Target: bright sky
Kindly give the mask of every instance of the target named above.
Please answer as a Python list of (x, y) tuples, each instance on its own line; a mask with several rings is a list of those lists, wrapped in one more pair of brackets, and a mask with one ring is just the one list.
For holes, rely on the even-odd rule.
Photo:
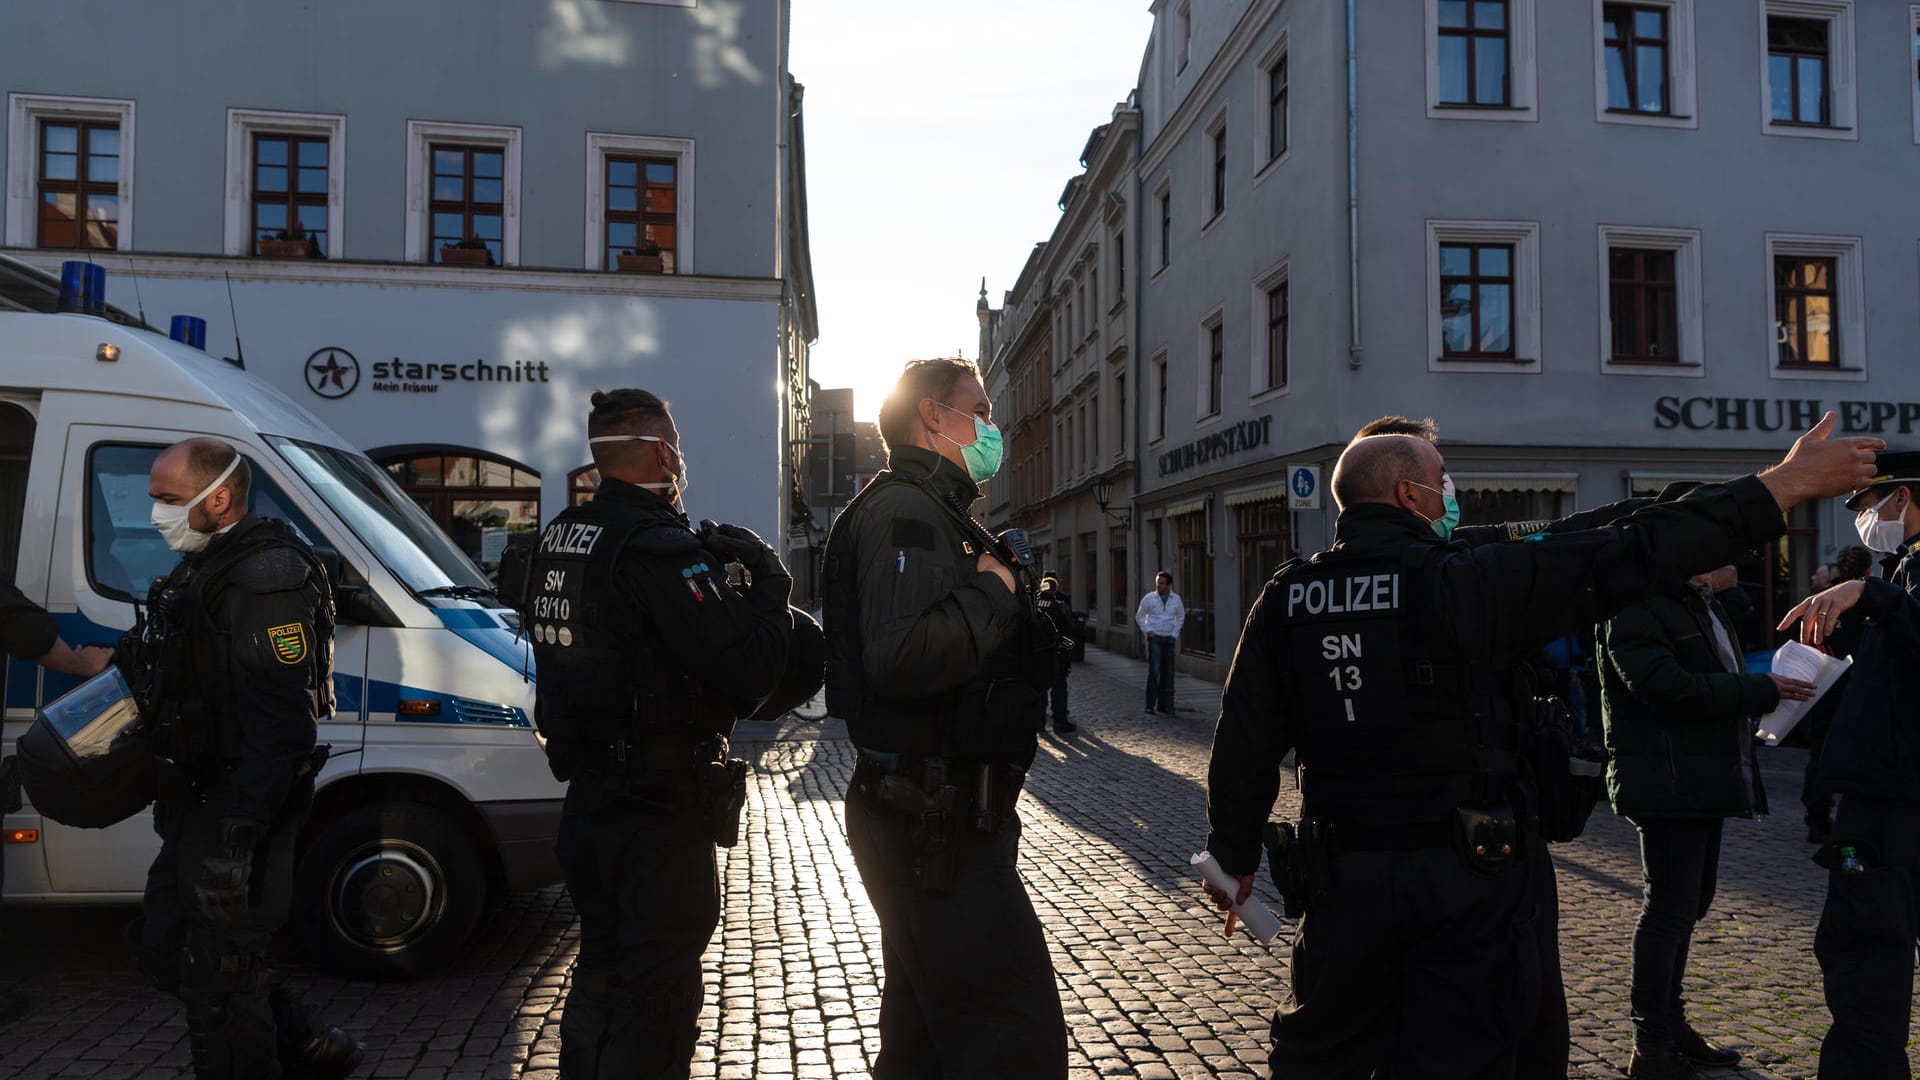
[(854, 386), (858, 416), (871, 420), (906, 359), (959, 353), (978, 360), (977, 294), (984, 274), (990, 301), (997, 307), (1035, 244), (1047, 239), (1059, 216), (1056, 199), (1069, 178), (1079, 173), (1078, 156), (1091, 129), (1107, 121), (1134, 85), (1151, 26), (1147, 0), (976, 0), (963, 4), (853, 0), (798, 0), (793, 6), (791, 71), (804, 84), (811, 248), (822, 336), (812, 354), (814, 378), (824, 387)]

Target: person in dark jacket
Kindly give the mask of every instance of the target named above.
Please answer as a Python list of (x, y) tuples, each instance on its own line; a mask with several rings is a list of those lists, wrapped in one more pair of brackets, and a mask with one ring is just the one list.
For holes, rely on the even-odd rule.
[[(112, 662), (113, 649), (99, 646), (72, 647), (62, 637), (57, 623), (49, 613), (31, 601), (14, 585), (0, 581), (0, 654), (32, 661), (52, 672), (86, 678), (99, 674)], [(15, 1019), (26, 1011), (26, 999), (18, 993), (0, 993), (0, 1021)], [(8, 769), (0, 765), (0, 813), (10, 798)], [(0, 853), (0, 894), (4, 893), (4, 853)]]
[(1453, 545), (1446, 541), (1457, 513), (1438, 448), (1413, 436), (1359, 438), (1343, 452), (1331, 486), (1341, 509), (1332, 550), (1283, 566), (1252, 608), (1228, 675), (1208, 773), (1209, 852), (1237, 882), (1235, 894), (1207, 886), (1222, 908), (1248, 898), (1284, 757), (1296, 750), (1304, 821), (1285, 892), (1306, 911), (1295, 933), (1292, 995), (1274, 1019), (1272, 1069), (1287, 1078), (1371, 1075), (1514, 1077), (1540, 1014), (1536, 918), (1544, 901), (1535, 864), (1545, 845), (1514, 802), (1527, 795), (1517, 758), (1519, 723), (1508, 690), (1512, 666), (1557, 636), (1666, 589), (1784, 531), (1785, 510), (1868, 477), (1877, 439), (1828, 439), (1837, 417), (1830, 413), (1775, 468), (1637, 511), (1609, 527), (1550, 535), (1540, 542)]
[(1814, 856), (1829, 872), (1829, 888), (1814, 942), (1833, 1023), (1822, 1044), (1819, 1076), (1851, 1079), (1909, 1076), (1906, 1048), (1911, 1025), (1915, 946), (1920, 942), (1920, 726), (1914, 715), (1920, 696), (1920, 558), (1914, 557), (1920, 526), (1920, 451), (1882, 454), (1879, 473), (1846, 500), (1864, 545), (1885, 555), (1883, 577), (1845, 582), (1799, 602), (1782, 620), (1780, 629), (1797, 626), (1802, 642), (1853, 658), (1845, 690), (1824, 745), (1818, 781), (1838, 798), (1831, 841)]
[(1712, 573), (1693, 576), (1685, 587), (1626, 609), (1604, 623), (1599, 634), (1603, 660), (1600, 673), (1610, 802), (1638, 831), (1645, 882), (1642, 909), (1633, 939), (1630, 1001), (1635, 1045), (1628, 1075), (1636, 1080), (1663, 1080), (1690, 1075), (1694, 1065), (1732, 1066), (1740, 1054), (1708, 1044), (1686, 1020), (1681, 992), (1693, 927), (1712, 906), (1724, 818), (1764, 814), (1767, 804), (1754, 756), (1752, 718), (1772, 710), (1781, 700), (1806, 700), (1813, 686), (1778, 675), (1746, 674), (1739, 637), (1712, 591)]
[[(1849, 681), (1850, 673), (1842, 673), (1808, 712), (1803, 721), (1807, 731), (1808, 761), (1803, 775), (1802, 800), (1809, 844), (1824, 845), (1831, 840), (1832, 816), (1835, 802), (1833, 793), (1826, 788), (1820, 774), (1825, 742)], [(1829, 570), (1825, 583), (1815, 578), (1813, 586), (1817, 593), (1849, 581), (1862, 580), (1873, 571), (1872, 553), (1861, 545), (1850, 545), (1842, 549)], [(1856, 629), (1843, 640), (1838, 636), (1829, 651), (1841, 656), (1850, 655), (1858, 637)]]
[(844, 718), (859, 755), (844, 806), (848, 843), (881, 926), (884, 968), (875, 1079), (1013, 1077), (1062, 1080), (1067, 1076), (1067, 1030), (1043, 931), (1016, 867), (1021, 826), (1015, 807), (1045, 716), (1045, 693), (1058, 661), (1059, 635), (1037, 609), (1030, 554), (1008, 538), (995, 538), (966, 513), (1000, 463), (1000, 435), (976, 368), (968, 361), (942, 359), (910, 363), (881, 407), (878, 426), (889, 451), (888, 465), (834, 521), (822, 571), (829, 707)]
[[(1077, 640), (1080, 630), (1075, 620), (1069, 594), (1062, 588), (1058, 576), (1050, 573), (1042, 576), (1038, 597), (1038, 605), (1042, 614), (1052, 624), (1063, 643)], [(1076, 731), (1078, 726), (1069, 719), (1068, 696), (1068, 681), (1072, 661), (1070, 648), (1061, 648), (1049, 693), (1055, 732), (1064, 734)]]

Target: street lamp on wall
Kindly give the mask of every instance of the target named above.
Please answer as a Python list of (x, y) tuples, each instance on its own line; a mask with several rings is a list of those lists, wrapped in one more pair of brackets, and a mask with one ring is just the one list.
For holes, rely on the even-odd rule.
[(1130, 530), (1132, 525), (1132, 509), (1117, 511), (1108, 510), (1109, 502), (1112, 492), (1112, 482), (1103, 477), (1095, 480), (1092, 491), (1096, 506), (1100, 512), (1112, 519), (1122, 529)]

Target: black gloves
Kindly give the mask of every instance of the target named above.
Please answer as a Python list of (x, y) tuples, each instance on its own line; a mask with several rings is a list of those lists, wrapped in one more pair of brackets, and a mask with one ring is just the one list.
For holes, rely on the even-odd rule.
[(252, 857), (262, 829), (255, 823), (241, 819), (222, 818), (220, 841), (202, 861), (200, 876), (193, 887), (194, 902), (201, 915), (215, 926), (230, 925), (247, 913)]
[(752, 577), (752, 586), (749, 593), (757, 608), (763, 605), (770, 609), (777, 603), (779, 610), (786, 608), (792, 585), (791, 576), (776, 551), (751, 530), (740, 526), (703, 521), (699, 537), (706, 548), (722, 558), (740, 563)]

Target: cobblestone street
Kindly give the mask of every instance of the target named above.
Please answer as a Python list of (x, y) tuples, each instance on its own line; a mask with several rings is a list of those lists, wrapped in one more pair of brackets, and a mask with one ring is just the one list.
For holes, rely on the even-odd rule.
[[(1074, 1077), (1263, 1077), (1267, 1023), (1284, 976), (1284, 939), (1269, 952), (1242, 935), (1226, 943), (1186, 863), (1204, 841), (1203, 778), (1218, 688), (1182, 677), (1182, 712), (1173, 720), (1142, 715), (1139, 663), (1097, 652), (1072, 675), (1077, 734), (1046, 737), (1023, 804), (1023, 869), (1052, 946), (1071, 1034)], [(854, 756), (837, 725), (788, 724), (775, 733), (744, 732), (739, 748), (758, 764), (743, 844), (722, 854), (727, 910), (707, 956), (709, 994), (696, 1077), (863, 1078), (876, 1047), (880, 935), (842, 836), (840, 799)], [(292, 981), (334, 1021), (368, 1041), (368, 1061), (356, 1076), (437, 1078), (556, 1077), (559, 1014), (576, 940), (570, 906), (561, 888), (515, 897), (488, 918), (466, 959), (442, 977), (417, 984), (343, 983), (287, 956)], [(1798, 798), (1802, 752), (1778, 750), (1765, 756), (1773, 818), (1728, 824), (1718, 900), (1694, 943), (1688, 994), (1696, 1027), (1743, 1050), (1750, 1069), (1724, 1077), (1811, 1077), (1827, 1018), (1810, 940), (1825, 888), (1801, 835)], [(118, 941), (128, 910), (7, 911), (0, 988), (16, 984), (34, 998), (30, 1016), (0, 1028), (0, 1077), (182, 1077), (190, 1074), (179, 1007), (140, 982)], [(1628, 941), (1638, 906), (1639, 870), (1632, 829), (1602, 808), (1583, 840), (1558, 848), (1565, 975), (1573, 1009), (1575, 1076), (1617, 1077), (1627, 1060), (1626, 975)]]

